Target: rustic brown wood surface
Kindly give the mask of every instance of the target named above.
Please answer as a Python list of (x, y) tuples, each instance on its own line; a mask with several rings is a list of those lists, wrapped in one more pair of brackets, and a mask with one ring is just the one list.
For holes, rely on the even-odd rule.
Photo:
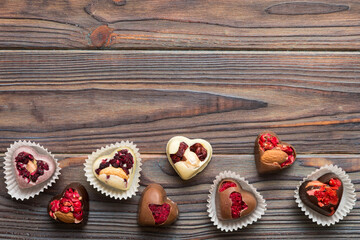
[(87, 153), (111, 142), (123, 139), (129, 139), (137, 143), (144, 153), (163, 153), (167, 142), (174, 134), (205, 138), (211, 142), (216, 154), (252, 154), (255, 137), (263, 129), (272, 129), (285, 141), (294, 144), (300, 154), (319, 153), (359, 153), (360, 113), (360, 90), (359, 85), (360, 53), (322, 53), (244, 52), (160, 52), (128, 51), (124, 52), (94, 51), (2, 51), (0, 78), (1, 127), (0, 146), (3, 151), (13, 141), (20, 139), (36, 140), (58, 153)]
[[(1, 125), (0, 148), (3, 153), (14, 140), (23, 139), (39, 142), (56, 154), (61, 161), (62, 175), (55, 185), (39, 196), (22, 202), (12, 199), (7, 193), (4, 182), (0, 181), (0, 237), (8, 239), (99, 238), (151, 238), (156, 239), (187, 238), (280, 238), (360, 238), (360, 202), (344, 220), (332, 227), (319, 227), (306, 217), (297, 206), (294, 200), (294, 191), (299, 181), (317, 168), (327, 164), (336, 164), (348, 172), (356, 188), (357, 199), (360, 198), (359, 100), (360, 96), (359, 79), (360, 53), (284, 52), (124, 51), (4, 51), (0, 52), (0, 87)], [(127, 138), (138, 144), (144, 160), (140, 190), (136, 197), (125, 201), (113, 200), (98, 193), (86, 180), (83, 170), (85, 156), (101, 146)], [(255, 186), (267, 201), (268, 209), (262, 219), (240, 231), (229, 233), (219, 231), (212, 224), (206, 212), (206, 202), (209, 188), (216, 175), (222, 170), (234, 170)], [(172, 136), (181, 134), (190, 137), (203, 137), (212, 143), (215, 155), (207, 168), (190, 181), (182, 181), (168, 163), (164, 151), (166, 143)], [(268, 177), (258, 177), (252, 155), (254, 138), (263, 129), (275, 130), (282, 139), (294, 145), (299, 155), (294, 166), (280, 174)], [(75, 230), (64, 225), (53, 223), (47, 215), (46, 208), (49, 199), (61, 191), (63, 187), (73, 181), (81, 182), (89, 190), (91, 201), (89, 223), (81, 230)], [(173, 226), (162, 228), (141, 228), (136, 223), (137, 206), (141, 192), (152, 181), (162, 184), (170, 197), (179, 204), (180, 218)], [(2, 171), (0, 177), (4, 179)]]
[(177, 0), (63, 0), (54, 1), (34, 0), (1, 0), (0, 5), (0, 47), (13, 48), (44, 48), (51, 49), (56, 48), (71, 49), (104, 47), (116, 49), (307, 49), (322, 49), (357, 50), (360, 46), (360, 3), (356, 0), (336, 1), (332, 0), (310, 1), (286, 0), (263, 0), (245, 1), (225, 0), (221, 1), (211, 0), (206, 1), (196, 0), (191, 1)]
[[(3, 168), (3, 154), (12, 142), (21, 139), (39, 142), (58, 156), (62, 169), (60, 178), (52, 187), (33, 199), (22, 201), (13, 200), (6, 190), (3, 171), (0, 171), (0, 239), (172, 239), (277, 239), (360, 238), (360, 52), (360, 2), (355, 0), (336, 1), (262, 0), (245, 1), (227, 0), (222, 1), (148, 0), (0, 0), (0, 167)], [(320, 227), (307, 218), (294, 202), (294, 191), (299, 182), (314, 170), (326, 164), (335, 164), (346, 170), (355, 186), (358, 201), (353, 209), (344, 220), (332, 227)], [(135, 142), (141, 150), (143, 165), (139, 191), (131, 200), (115, 200), (98, 193), (85, 179), (83, 166), (86, 156), (96, 149), (114, 142), (128, 139)], [(208, 191), (216, 175), (223, 170), (234, 170), (252, 183), (265, 198), (268, 206), (266, 213), (258, 222), (239, 231), (230, 233), (220, 232), (211, 222), (206, 211)], [(176, 135), (204, 138), (212, 144), (214, 151), (213, 159), (204, 171), (189, 181), (182, 181), (168, 163), (165, 154), (167, 140)], [(48, 201), (74, 180), (84, 184), (91, 196), (89, 223), (82, 230), (52, 222), (46, 211)], [(275, 131), (282, 140), (292, 144), (297, 150), (298, 158), (292, 167), (279, 174), (266, 177), (258, 177), (253, 157), (253, 143), (258, 133), (266, 128)], [(179, 220), (172, 226), (161, 228), (139, 227), (136, 222), (138, 202), (143, 189), (152, 181), (163, 185), (169, 197), (178, 203), (180, 212)]]

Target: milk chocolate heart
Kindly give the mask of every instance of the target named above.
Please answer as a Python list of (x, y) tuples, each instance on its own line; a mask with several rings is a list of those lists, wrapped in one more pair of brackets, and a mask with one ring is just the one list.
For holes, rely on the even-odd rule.
[(236, 180), (229, 178), (222, 180), (219, 184), (217, 188), (216, 197), (217, 215), (219, 219), (224, 220), (238, 219), (239, 218), (248, 215), (253, 212), (257, 205), (257, 201), (253, 193), (247, 191), (241, 188), (241, 187)]
[(50, 178), (54, 173), (56, 166), (55, 160), (49, 155), (45, 155), (41, 154), (31, 147), (27, 146), (22, 146), (15, 150), (12, 156), (13, 167), (14, 167), (16, 174), (16, 180), (20, 188), (29, 188), (44, 182)]
[(153, 183), (147, 186), (143, 192), (140, 200), (138, 216), (138, 221), (139, 225), (146, 226), (160, 226), (169, 225), (173, 223), (177, 219), (178, 215), (178, 209), (177, 204), (172, 201), (168, 198), (167, 198), (165, 190), (163, 189), (161, 185)]
[(127, 190), (131, 185), (135, 172), (137, 161), (136, 157), (133, 150), (128, 147), (121, 147), (114, 150), (110, 155), (102, 155), (95, 160), (93, 164), (93, 172), (96, 177), (101, 181), (115, 188), (122, 190)]
[(51, 199), (48, 205), (48, 212), (50, 217), (60, 222), (77, 224), (82, 223), (86, 223), (88, 215), (89, 207), (89, 199), (88, 194), (85, 188), (79, 183), (72, 183), (67, 185), (61, 194), (57, 195)]
[(185, 137), (181, 136), (176, 136), (171, 138), (167, 144), (166, 151), (167, 157), (170, 163), (175, 170), (178, 174), (183, 180), (187, 180), (193, 177), (204, 169), (210, 161), (212, 156), (212, 148), (210, 144), (206, 141), (202, 139), (195, 139), (191, 140)]
[(327, 173), (316, 180), (310, 181), (311, 180), (306, 181), (300, 186), (299, 193), (300, 198), (303, 202), (305, 204), (317, 212), (323, 215), (328, 216), (332, 216), (336, 211), (338, 207), (342, 197), (343, 191), (343, 184), (336, 174), (332, 173)]
[(255, 141), (255, 146), (254, 151), (257, 170), (259, 174), (264, 174), (276, 172), (289, 167), (293, 164), (296, 158), (296, 152), (294, 147), (287, 143), (281, 141), (275, 133), (270, 131), (266, 131), (259, 134)]

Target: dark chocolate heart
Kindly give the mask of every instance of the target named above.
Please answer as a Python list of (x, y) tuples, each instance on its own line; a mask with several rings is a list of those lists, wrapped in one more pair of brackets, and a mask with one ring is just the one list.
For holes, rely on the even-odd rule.
[(177, 204), (168, 198), (167, 199), (166, 193), (162, 186), (154, 183), (147, 186), (144, 190), (141, 197), (139, 207), (138, 217), (138, 221), (139, 225), (146, 226), (160, 226), (169, 225), (173, 223), (177, 219), (178, 215), (178, 209)]
[(273, 132), (269, 131), (266, 131), (259, 134), (255, 141), (254, 153), (257, 170), (259, 174), (264, 174), (276, 172), (289, 167), (293, 164), (296, 158), (296, 152), (294, 147), (287, 143), (280, 141), (279, 137)]
[(299, 193), (301, 199), (303, 203), (322, 215), (331, 216), (335, 213), (338, 207), (342, 197), (343, 191), (343, 184), (336, 174), (332, 173), (327, 173), (316, 180), (310, 181), (311, 180), (306, 181), (300, 186)]
[(81, 224), (86, 224), (88, 215), (89, 207), (89, 199), (88, 194), (85, 188), (79, 183), (72, 183), (67, 185), (61, 194), (57, 195), (51, 199), (48, 205), (48, 212), (50, 217), (60, 222), (78, 224), (83, 223)]
[(249, 192), (245, 190), (238, 184), (236, 180), (230, 178), (228, 179), (224, 179), (219, 183), (216, 194), (216, 198), (217, 214), (219, 219), (224, 220), (236, 219), (248, 215), (253, 212), (257, 205), (257, 201), (253, 193)]

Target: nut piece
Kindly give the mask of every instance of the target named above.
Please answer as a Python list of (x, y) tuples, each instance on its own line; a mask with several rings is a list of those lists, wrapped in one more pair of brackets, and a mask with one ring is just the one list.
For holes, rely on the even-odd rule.
[(288, 156), (284, 151), (276, 149), (272, 149), (272, 150), (265, 151), (263, 155), (262, 156), (262, 162), (269, 164), (275, 164), (280, 165), (287, 160)]
[(74, 214), (70, 212), (66, 213), (63, 213), (59, 211), (57, 211), (54, 213), (55, 219), (57, 219), (62, 222), (67, 223), (75, 223), (75, 219), (73, 215)]

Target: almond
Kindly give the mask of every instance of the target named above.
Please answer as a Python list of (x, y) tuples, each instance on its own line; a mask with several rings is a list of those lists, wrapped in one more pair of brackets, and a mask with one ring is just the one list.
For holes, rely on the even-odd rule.
[(286, 153), (281, 150), (275, 149), (271, 149), (273, 150), (269, 150), (265, 151), (262, 157), (262, 162), (268, 164), (280, 164), (286, 161), (288, 157), (287, 153)]

